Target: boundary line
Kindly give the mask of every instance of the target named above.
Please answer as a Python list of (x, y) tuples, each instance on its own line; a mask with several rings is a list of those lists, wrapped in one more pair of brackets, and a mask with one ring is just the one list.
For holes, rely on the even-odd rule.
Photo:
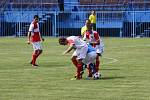
[(103, 65), (114, 63), (120, 61), (117, 59), (108, 57), (104, 57), (103, 58), (112, 60), (112, 61), (105, 63), (100, 64)]

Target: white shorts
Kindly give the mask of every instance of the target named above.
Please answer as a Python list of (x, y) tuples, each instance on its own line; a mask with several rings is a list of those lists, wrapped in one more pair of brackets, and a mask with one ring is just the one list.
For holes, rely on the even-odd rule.
[(97, 54), (94, 50), (93, 52), (87, 53), (86, 57), (87, 58), (83, 59), (83, 63), (87, 65), (91, 63), (94, 63), (96, 59)]
[(96, 53), (98, 53), (102, 54), (104, 51), (104, 44), (102, 40), (100, 41), (100, 45), (96, 45), (95, 50), (96, 48)]
[(88, 47), (86, 44), (85, 46), (79, 49), (79, 48), (76, 49), (72, 55), (73, 56), (77, 56), (77, 59), (84, 59), (85, 58), (87, 53)]
[(37, 50), (42, 50), (42, 47), (41, 42), (32, 42), (33, 47), (34, 51)]

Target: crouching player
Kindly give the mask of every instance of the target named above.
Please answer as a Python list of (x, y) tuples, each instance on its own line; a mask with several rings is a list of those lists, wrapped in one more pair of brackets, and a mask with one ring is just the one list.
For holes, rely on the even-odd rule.
[(62, 45), (69, 45), (68, 49), (62, 54), (64, 54), (69, 53), (72, 49), (76, 49), (75, 50), (73, 54), (71, 59), (76, 68), (76, 79), (78, 80), (82, 79), (82, 73), (81, 73), (83, 68), (83, 64), (82, 60), (85, 59), (88, 49), (88, 46), (85, 41), (84, 41), (80, 38), (76, 36), (71, 36), (66, 38), (64, 37), (59, 38), (59, 44)]

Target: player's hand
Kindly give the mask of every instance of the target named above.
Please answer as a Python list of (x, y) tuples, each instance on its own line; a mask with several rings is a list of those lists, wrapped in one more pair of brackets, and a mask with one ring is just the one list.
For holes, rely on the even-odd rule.
[(67, 52), (63, 52), (62, 55), (65, 55), (66, 53)]
[(95, 44), (91, 43), (89, 44), (92, 46)]
[(46, 39), (42, 38), (42, 42), (43, 41)]
[(30, 41), (28, 41), (27, 44), (30, 44)]

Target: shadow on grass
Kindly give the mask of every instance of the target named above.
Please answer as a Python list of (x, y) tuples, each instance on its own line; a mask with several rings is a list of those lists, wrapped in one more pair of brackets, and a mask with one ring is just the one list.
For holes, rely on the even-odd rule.
[(102, 70), (119, 70), (121, 69), (116, 69), (111, 68), (107, 69), (99, 69)]
[[(66, 65), (65, 65), (61, 63), (54, 62), (48, 63), (50, 62), (42, 63), (44, 62), (40, 63), (37, 63), (39, 68), (40, 67), (50, 68), (48, 67), (53, 68), (66, 68)], [(29, 63), (31, 62), (29, 62), (21, 64), (26, 68), (28, 67), (32, 67), (33, 66)]]
[(113, 79), (117, 79), (126, 78), (122, 76), (119, 77), (101, 77), (100, 80), (108, 80)]
[(58, 68), (66, 68), (66, 65), (65, 65), (61, 63), (53, 62), (49, 63), (45, 62), (47, 63), (41, 63), (40, 66), (45, 67)]
[[(95, 79), (100, 81), (103, 80), (108, 80), (119, 79), (126, 78), (122, 76), (118, 77), (102, 77), (99, 79)], [(88, 78), (88, 79), (84, 77), (83, 76), (83, 80), (95, 80), (92, 78)]]

